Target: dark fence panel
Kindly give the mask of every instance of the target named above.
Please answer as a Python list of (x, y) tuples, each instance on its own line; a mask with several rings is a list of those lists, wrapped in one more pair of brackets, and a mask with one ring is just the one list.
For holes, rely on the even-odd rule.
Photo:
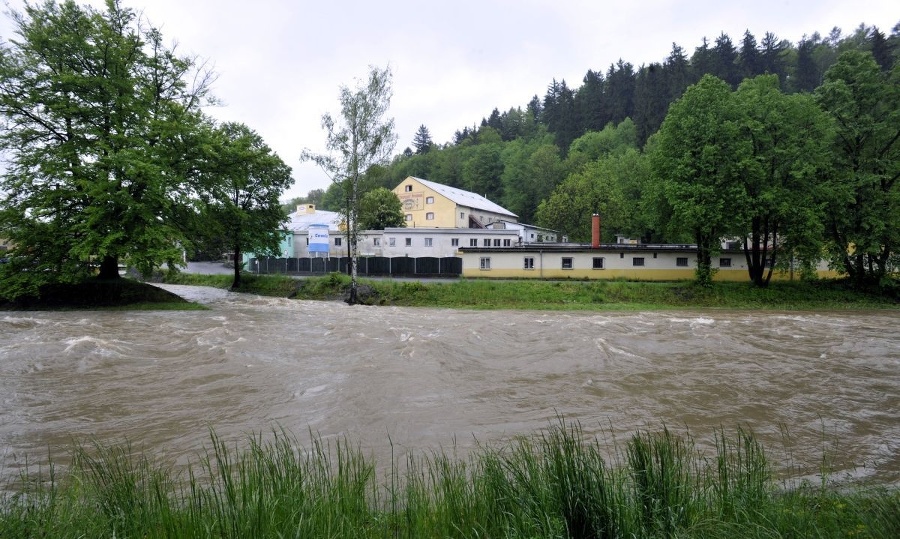
[[(405, 257), (359, 257), (357, 271), (360, 276), (430, 277), (459, 277), (462, 272), (462, 260), (458, 257)], [(316, 258), (288, 258), (262, 257), (251, 259), (247, 269), (253, 273), (267, 274), (322, 275), (333, 272), (348, 273), (350, 259), (346, 257)]]

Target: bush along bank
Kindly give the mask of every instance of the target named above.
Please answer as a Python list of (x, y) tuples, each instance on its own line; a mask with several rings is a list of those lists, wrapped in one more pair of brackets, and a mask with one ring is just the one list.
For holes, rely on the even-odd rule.
[(315, 437), (303, 448), (291, 434), (279, 430), (266, 438), (254, 436), (241, 448), (230, 446), (212, 435), (210, 447), (181, 474), (153, 463), (152, 458), (127, 446), (83, 446), (76, 448), (70, 470), (23, 477), (0, 501), (0, 537), (230, 537), (602, 537), (900, 537), (900, 491), (884, 488), (831, 487), (827, 479), (818, 484), (800, 483), (789, 488), (774, 480), (764, 450), (747, 431), (717, 432), (715, 454), (699, 455), (691, 441), (668, 430), (635, 433), (623, 448), (595, 439), (586, 441), (580, 427), (561, 421), (540, 433), (496, 447), (482, 446), (464, 460), (439, 451), (423, 456), (408, 456), (379, 479), (376, 464), (348, 441), (327, 442)]

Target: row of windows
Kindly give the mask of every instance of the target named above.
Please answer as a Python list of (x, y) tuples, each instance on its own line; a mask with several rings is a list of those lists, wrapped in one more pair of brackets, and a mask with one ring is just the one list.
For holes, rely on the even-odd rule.
[[(433, 196), (429, 196), (427, 197), (426, 198), (426, 204), (433, 204), (434, 202), (434, 198)], [(405, 192), (412, 192), (413, 190), (413, 186), (411, 185), (406, 185), (404, 188)]]
[[(561, 257), (561, 269), (574, 269), (574, 257)], [(592, 257), (592, 269), (604, 269), (604, 257)], [(534, 269), (534, 257), (524, 257), (523, 268), (527, 270)], [(635, 267), (641, 267), (645, 266), (645, 257), (634, 257), (631, 264)], [(490, 257), (480, 257), (480, 269), (490, 269)], [(689, 262), (687, 257), (678, 257), (676, 260), (676, 267), (687, 267)], [(731, 258), (719, 258), (719, 267), (731, 267)]]
[[(512, 245), (512, 239), (484, 239), (482, 244), (486, 247), (494, 246), (499, 248), (500, 246), (509, 247)], [(424, 247), (433, 247), (433, 238), (424, 238)], [(390, 237), (387, 244), (391, 247), (396, 247), (398, 238)], [(342, 237), (334, 237), (334, 245), (338, 247), (342, 246)], [(451, 247), (459, 247), (459, 238), (451, 238)], [(470, 238), (470, 247), (478, 247), (478, 238)], [(381, 246), (381, 238), (376, 237), (372, 240), (375, 247)], [(406, 247), (412, 247), (412, 238), (404, 238)], [(309, 239), (307, 238), (306, 243), (309, 244)]]
[[(426, 215), (426, 220), (434, 220), (436, 215), (432, 212), (427, 212)], [(412, 221), (413, 219), (413, 215), (411, 214), (405, 214), (405, 220), (408, 221)]]

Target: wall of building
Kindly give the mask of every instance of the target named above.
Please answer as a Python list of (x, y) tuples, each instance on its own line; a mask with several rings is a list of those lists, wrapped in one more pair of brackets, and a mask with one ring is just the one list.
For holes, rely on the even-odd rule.
[[(693, 279), (696, 266), (696, 258), (693, 251), (657, 250), (648, 249), (621, 251), (610, 249), (567, 251), (531, 249), (523, 250), (490, 252), (486, 250), (462, 252), (463, 277), (478, 278), (595, 279), (620, 279), (661, 281)], [(748, 272), (743, 252), (729, 252), (713, 258), (714, 281), (748, 281)], [(830, 271), (824, 263), (817, 269), (821, 277), (837, 277), (837, 272)], [(787, 271), (776, 271), (772, 280), (798, 278)], [(531, 267), (526, 267), (525, 258), (532, 259)], [(594, 259), (601, 259), (600, 267), (595, 267)]]
[(465, 225), (459, 224), (459, 217), (457, 213), (457, 204), (433, 190), (412, 179), (406, 179), (393, 190), (400, 200), (407, 223), (407, 227), (433, 227), (454, 228), (468, 225), (467, 219)]
[(458, 249), (465, 246), (472, 246), (473, 241), (480, 247), (486, 246), (485, 241), (490, 241), (490, 246), (505, 247), (514, 246), (519, 239), (515, 230), (470, 229), (466, 228), (445, 229), (431, 228), (389, 228), (377, 235), (377, 231), (367, 232), (365, 238), (360, 241), (360, 253), (386, 257), (405, 256), (417, 257), (428, 256), (441, 257), (458, 256)]

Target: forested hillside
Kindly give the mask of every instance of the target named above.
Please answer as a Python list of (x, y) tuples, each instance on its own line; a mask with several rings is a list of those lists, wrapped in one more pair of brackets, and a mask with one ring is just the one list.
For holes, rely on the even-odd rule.
[[(676, 43), (662, 62), (637, 67), (622, 58), (603, 72), (589, 69), (577, 88), (564, 80), (551, 80), (543, 96), (535, 95), (527, 105), (495, 110), (470, 127), (461, 127), (449, 143), (435, 143), (423, 123), (410, 146), (387, 167), (369, 170), (368, 185), (391, 188), (410, 175), (479, 193), (513, 211), (522, 221), (560, 230), (573, 241), (588, 241), (591, 213), (603, 215), (603, 242), (613, 241), (615, 234), (626, 234), (649, 241), (697, 242), (699, 222), (722, 221), (712, 234), (731, 234), (738, 238), (754, 234), (769, 245), (759, 259), (765, 261), (780, 231), (803, 243), (792, 253), (819, 252), (829, 242), (836, 260), (848, 245), (865, 245), (873, 258), (835, 263), (858, 264), (860, 273), (871, 274), (889, 265), (896, 239), (888, 233), (900, 213), (898, 189), (898, 57), (900, 53), (900, 23), (890, 33), (862, 25), (848, 36), (835, 27), (828, 35), (813, 34), (793, 43), (767, 32), (759, 40), (748, 30), (737, 43), (724, 33), (711, 42), (705, 39), (690, 53)], [(670, 119), (674, 104), (685, 100), (685, 93), (713, 77), (722, 85), (680, 109), (681, 119)], [(785, 208), (745, 212), (746, 208), (775, 205), (771, 199), (801, 192), (805, 194), (790, 204), (804, 219), (784, 219)], [(684, 188), (705, 182), (713, 194), (733, 191), (728, 205), (715, 197), (705, 201), (685, 195)], [(324, 192), (310, 192), (309, 201), (337, 211), (342, 201), (335, 186)], [(698, 171), (701, 154), (715, 147), (732, 149), (704, 165), (720, 171)], [(705, 130), (709, 138), (692, 137), (698, 147), (673, 147), (693, 130)], [(721, 115), (702, 125), (693, 116), (705, 109), (717, 109)], [(699, 204), (707, 211), (692, 221), (684, 212)], [(694, 152), (694, 158), (679, 162), (674, 152)], [(668, 117), (670, 137), (657, 136)], [(818, 137), (815, 149), (804, 144), (803, 138)], [(681, 185), (673, 181), (673, 174), (681, 171)], [(764, 183), (779, 183), (778, 190), (765, 188)], [(850, 232), (855, 227), (869, 234)], [(665, 139), (667, 148), (656, 148)]]

